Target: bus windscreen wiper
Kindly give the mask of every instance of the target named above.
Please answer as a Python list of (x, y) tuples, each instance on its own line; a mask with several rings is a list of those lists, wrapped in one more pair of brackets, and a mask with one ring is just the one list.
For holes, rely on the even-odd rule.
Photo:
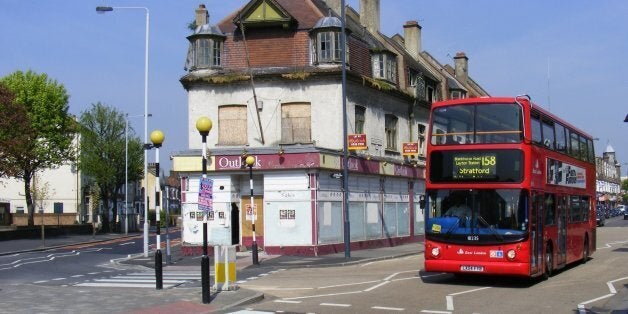
[(488, 227), (488, 228), (495, 237), (497, 240), (502, 241), (504, 240), (502, 236), (498, 233), (492, 225), (488, 224), (488, 223), (482, 216), (478, 214), (477, 217), (479, 221)]

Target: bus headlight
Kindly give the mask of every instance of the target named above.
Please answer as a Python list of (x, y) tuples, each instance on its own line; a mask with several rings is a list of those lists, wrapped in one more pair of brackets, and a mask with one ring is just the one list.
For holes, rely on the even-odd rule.
[(514, 260), (516, 256), (516, 254), (515, 250), (512, 249), (507, 252), (507, 258), (510, 260)]
[(431, 252), (432, 256), (437, 257), (440, 255), (440, 249), (439, 247), (436, 247), (432, 248)]

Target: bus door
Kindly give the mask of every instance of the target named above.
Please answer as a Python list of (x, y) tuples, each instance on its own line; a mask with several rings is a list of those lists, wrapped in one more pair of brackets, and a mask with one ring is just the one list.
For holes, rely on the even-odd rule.
[(557, 263), (559, 267), (563, 267), (566, 263), (566, 234), (567, 236), (566, 228), (567, 224), (566, 205), (567, 203), (566, 196), (560, 194), (557, 198), (557, 210), (558, 208), (557, 217), (557, 225), (558, 229), (557, 240)]
[(534, 275), (541, 272), (543, 269), (541, 266), (543, 259), (543, 227), (544, 223), (543, 206), (543, 194), (534, 191), (532, 194), (530, 210), (531, 233), (530, 244), (531, 251), (530, 252), (530, 274)]

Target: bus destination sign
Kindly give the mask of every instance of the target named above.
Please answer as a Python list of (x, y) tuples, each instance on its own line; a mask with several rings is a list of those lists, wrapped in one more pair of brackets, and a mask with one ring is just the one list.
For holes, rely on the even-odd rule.
[(496, 178), (496, 173), (497, 159), (496, 154), (490, 153), (483, 153), (462, 153), (454, 155), (452, 160), (453, 164), (452, 171), (453, 169), (452, 178), (457, 180), (480, 179)]

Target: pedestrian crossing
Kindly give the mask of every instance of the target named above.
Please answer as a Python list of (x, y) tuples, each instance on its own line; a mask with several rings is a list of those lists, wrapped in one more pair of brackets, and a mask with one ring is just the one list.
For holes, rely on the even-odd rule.
[[(99, 278), (90, 280), (86, 282), (75, 284), (74, 286), (84, 287), (133, 288), (150, 288), (155, 289), (156, 285), (155, 271), (150, 272), (132, 273), (122, 275), (118, 275), (107, 278)], [(165, 271), (163, 274), (163, 288), (166, 289), (181, 285), (182, 284), (194, 281), (201, 280), (201, 274), (198, 272), (182, 272), (178, 271), (174, 272), (169, 272)]]

